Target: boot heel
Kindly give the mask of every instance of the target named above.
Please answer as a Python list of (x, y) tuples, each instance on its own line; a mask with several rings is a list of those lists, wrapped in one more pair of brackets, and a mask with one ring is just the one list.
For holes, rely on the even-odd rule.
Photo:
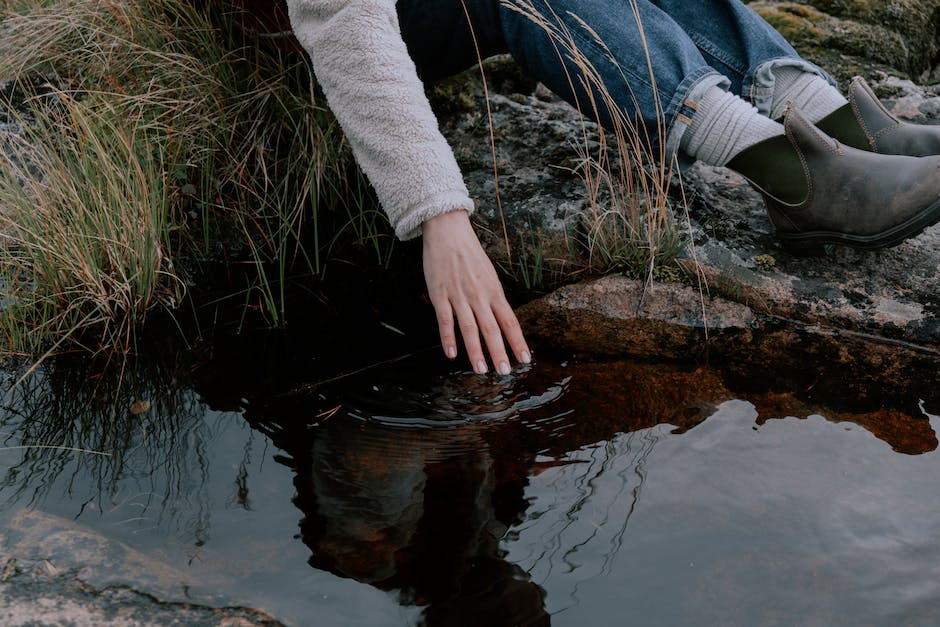
[(788, 240), (784, 239), (780, 241), (783, 248), (790, 254), (796, 257), (814, 257), (827, 256), (829, 252), (829, 248), (827, 244), (816, 241), (794, 240)]

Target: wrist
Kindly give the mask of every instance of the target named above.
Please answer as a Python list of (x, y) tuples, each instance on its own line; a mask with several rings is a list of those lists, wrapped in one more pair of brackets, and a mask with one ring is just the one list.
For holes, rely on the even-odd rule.
[(436, 238), (441, 234), (464, 230), (472, 231), (472, 227), (469, 220), (469, 215), (467, 211), (463, 209), (446, 212), (425, 220), (422, 225), (422, 230), (424, 238)]

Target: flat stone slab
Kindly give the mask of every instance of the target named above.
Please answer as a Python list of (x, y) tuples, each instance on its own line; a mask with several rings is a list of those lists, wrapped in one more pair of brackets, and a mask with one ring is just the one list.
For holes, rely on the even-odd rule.
[(619, 276), (612, 275), (558, 289), (541, 299), (526, 304), (518, 312), (523, 327), (530, 336), (541, 338), (545, 344), (591, 354), (679, 359), (688, 356), (690, 347), (714, 340), (743, 336), (750, 337), (750, 332), (760, 326), (750, 307), (719, 297), (711, 297), (686, 285), (655, 283), (649, 284)]
[(711, 296), (679, 284), (655, 284), (651, 286), (622, 277), (611, 276), (568, 286), (520, 307), (517, 313), (535, 351), (547, 350), (568, 352), (600, 358), (640, 357), (651, 360), (706, 361), (741, 379), (773, 381), (788, 377), (807, 389), (813, 389), (819, 398), (838, 399), (846, 405), (883, 403), (890, 399), (935, 399), (940, 382), (940, 350), (817, 324), (807, 324), (760, 313), (743, 304)]
[(210, 608), (193, 604), (177, 603), (161, 603), (148, 595), (128, 588), (113, 588), (98, 590), (82, 585), (80, 581), (67, 577), (46, 577), (30, 573), (0, 583), (0, 624), (8, 626), (25, 625), (39, 627), (67, 625), (71, 627), (99, 627), (106, 625), (117, 627), (162, 627), (168, 625), (186, 625), (200, 627), (245, 627), (261, 625), (275, 626), (281, 624), (251, 610)]
[[(107, 538), (73, 521), (32, 509), (24, 509), (16, 513), (0, 533), (0, 625), (27, 625), (41, 627), (46, 625), (156, 627), (166, 625), (189, 625), (222, 627), (277, 626), (282, 624), (263, 611), (245, 607), (214, 606), (168, 599), (167, 595), (191, 577), (118, 541)], [(108, 572), (107, 579), (114, 581), (133, 581), (136, 587), (109, 584), (102, 586), (96, 582), (102, 572)]]
[[(757, 311), (799, 321), (866, 333), (935, 348), (940, 344), (940, 226), (931, 227), (922, 234), (891, 249), (868, 252), (833, 246), (826, 257), (800, 258), (788, 254), (774, 238), (759, 197), (741, 178), (725, 170), (698, 165), (685, 174), (684, 185), (691, 190), (695, 257), (698, 270), (705, 273), (711, 291), (746, 304)], [(719, 228), (722, 236), (709, 235), (709, 231)]]

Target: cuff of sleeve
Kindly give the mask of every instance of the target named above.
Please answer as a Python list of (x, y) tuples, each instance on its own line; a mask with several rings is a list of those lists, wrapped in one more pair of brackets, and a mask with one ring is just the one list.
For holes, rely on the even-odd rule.
[(403, 241), (413, 239), (421, 235), (423, 222), (438, 215), (452, 211), (465, 210), (471, 216), (475, 208), (473, 202), (465, 193), (452, 193), (437, 196), (422, 204), (412, 208), (393, 223), (397, 237)]

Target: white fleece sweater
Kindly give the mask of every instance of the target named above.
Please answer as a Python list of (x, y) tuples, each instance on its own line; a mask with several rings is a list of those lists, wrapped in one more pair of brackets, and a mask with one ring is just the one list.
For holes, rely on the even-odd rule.
[(331, 108), (346, 134), (358, 162), (374, 187), (398, 237), (404, 240), (420, 236), (423, 221), (442, 213), (458, 209), (474, 210), (452, 151), (440, 131), (401, 35), (394, 0), (288, 0), (291, 23), (297, 38), (311, 57), (316, 75)]

